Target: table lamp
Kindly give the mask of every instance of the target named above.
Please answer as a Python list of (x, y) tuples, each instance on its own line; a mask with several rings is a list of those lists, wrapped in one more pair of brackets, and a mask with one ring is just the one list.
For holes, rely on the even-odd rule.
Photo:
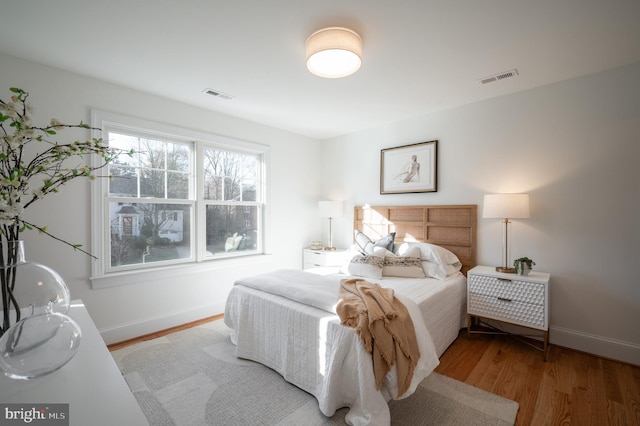
[(332, 219), (342, 216), (343, 212), (343, 201), (319, 201), (318, 207), (320, 211), (321, 217), (329, 219), (329, 241), (328, 246), (323, 249), (328, 250), (332, 251), (337, 249), (332, 245)]
[(508, 228), (510, 223), (509, 219), (526, 218), (530, 218), (529, 203), (529, 198), (528, 194), (488, 194), (484, 196), (483, 214), (483, 218), (498, 218), (503, 219), (503, 252), (504, 256), (503, 261), (503, 265), (496, 267), (496, 271), (506, 273), (515, 273), (515, 268), (511, 267), (509, 263), (509, 243)]

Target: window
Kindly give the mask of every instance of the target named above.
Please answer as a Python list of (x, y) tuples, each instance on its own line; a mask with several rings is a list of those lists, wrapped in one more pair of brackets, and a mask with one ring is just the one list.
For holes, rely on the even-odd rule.
[(217, 253), (235, 251), (257, 250), (259, 242), (259, 229), (260, 205), (257, 201), (259, 194), (259, 156), (250, 155), (207, 147), (203, 150), (204, 168), (204, 197), (206, 208), (206, 241), (208, 253)]
[(93, 189), (94, 218), (93, 247), (95, 253), (101, 254), (94, 271), (94, 277), (111, 273), (257, 254), (263, 253), (266, 147), (257, 144), (234, 140), (101, 112), (93, 112), (93, 126), (102, 129), (98, 136), (111, 146), (119, 148), (124, 152), (108, 166), (108, 179), (96, 179)]

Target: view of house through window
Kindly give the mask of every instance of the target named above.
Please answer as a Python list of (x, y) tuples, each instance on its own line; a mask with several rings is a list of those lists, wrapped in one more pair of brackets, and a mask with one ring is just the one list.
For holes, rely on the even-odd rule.
[[(263, 196), (262, 183), (263, 154), (259, 151), (216, 146), (217, 144), (170, 137), (159, 137), (142, 129), (133, 131), (128, 127), (107, 126), (103, 134), (109, 145), (133, 154), (119, 156), (108, 168), (108, 184), (103, 186), (105, 204), (101, 208), (105, 213), (104, 220), (108, 221), (108, 230), (104, 232), (108, 260), (103, 267), (105, 272), (132, 269), (258, 253), (262, 251)], [(203, 228), (196, 233), (196, 226)]]
[(188, 143), (157, 140), (113, 131), (109, 133), (109, 145), (126, 151), (133, 151), (132, 156), (120, 155), (109, 167), (109, 230), (111, 267), (136, 264), (191, 258), (191, 247), (190, 224), (193, 208), (193, 153), (192, 144)]

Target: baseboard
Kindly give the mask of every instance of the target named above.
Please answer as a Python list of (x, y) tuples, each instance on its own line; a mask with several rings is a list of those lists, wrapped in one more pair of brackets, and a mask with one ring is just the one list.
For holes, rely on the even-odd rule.
[[(640, 345), (635, 343), (628, 342), (592, 334), (556, 326), (550, 326), (549, 333), (549, 342), (555, 345), (572, 349), (609, 359), (626, 363), (640, 367)], [(530, 338), (541, 340), (541, 337), (536, 335), (538, 331), (520, 327), (515, 325), (487, 320), (483, 320), (498, 329), (511, 333), (518, 334), (525, 330)]]
[(560, 327), (552, 326), (550, 329), (550, 343), (577, 350), (606, 358), (623, 362), (634, 365), (640, 366), (640, 345), (633, 343), (568, 329)]
[(164, 315), (146, 318), (138, 321), (128, 323), (124, 323), (111, 327), (100, 329), (99, 331), (104, 341), (108, 345), (125, 341), (141, 336), (178, 326), (222, 313), (225, 306), (213, 305), (204, 305), (193, 309), (182, 311), (169, 313)]

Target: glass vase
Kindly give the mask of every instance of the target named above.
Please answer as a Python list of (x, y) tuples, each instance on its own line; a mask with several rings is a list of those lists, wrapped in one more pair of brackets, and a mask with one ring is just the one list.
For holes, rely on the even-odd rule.
[(3, 303), (2, 312), (5, 328), (30, 315), (36, 315), (51, 312), (67, 314), (70, 304), (70, 293), (66, 284), (59, 274), (47, 266), (34, 262), (27, 261), (25, 257), (24, 241), (13, 241), (1, 240), (0, 245), (2, 255), (0, 262), (0, 280), (3, 286), (7, 286), (11, 294), (11, 302), (7, 305)]
[(30, 316), (13, 325), (0, 338), (0, 368), (6, 376), (15, 379), (34, 379), (55, 372), (66, 364), (76, 355), (81, 339), (81, 333), (80, 328), (74, 320), (65, 314), (49, 312)]
[(70, 305), (70, 292), (64, 280), (51, 268), (25, 259), (23, 241), (8, 241), (3, 239), (0, 243), (0, 282), (2, 286), (2, 333), (0, 337), (0, 370), (9, 377), (19, 379), (32, 379), (55, 371), (67, 363), (76, 354), (81, 338), (81, 332), (78, 324), (66, 315)]

